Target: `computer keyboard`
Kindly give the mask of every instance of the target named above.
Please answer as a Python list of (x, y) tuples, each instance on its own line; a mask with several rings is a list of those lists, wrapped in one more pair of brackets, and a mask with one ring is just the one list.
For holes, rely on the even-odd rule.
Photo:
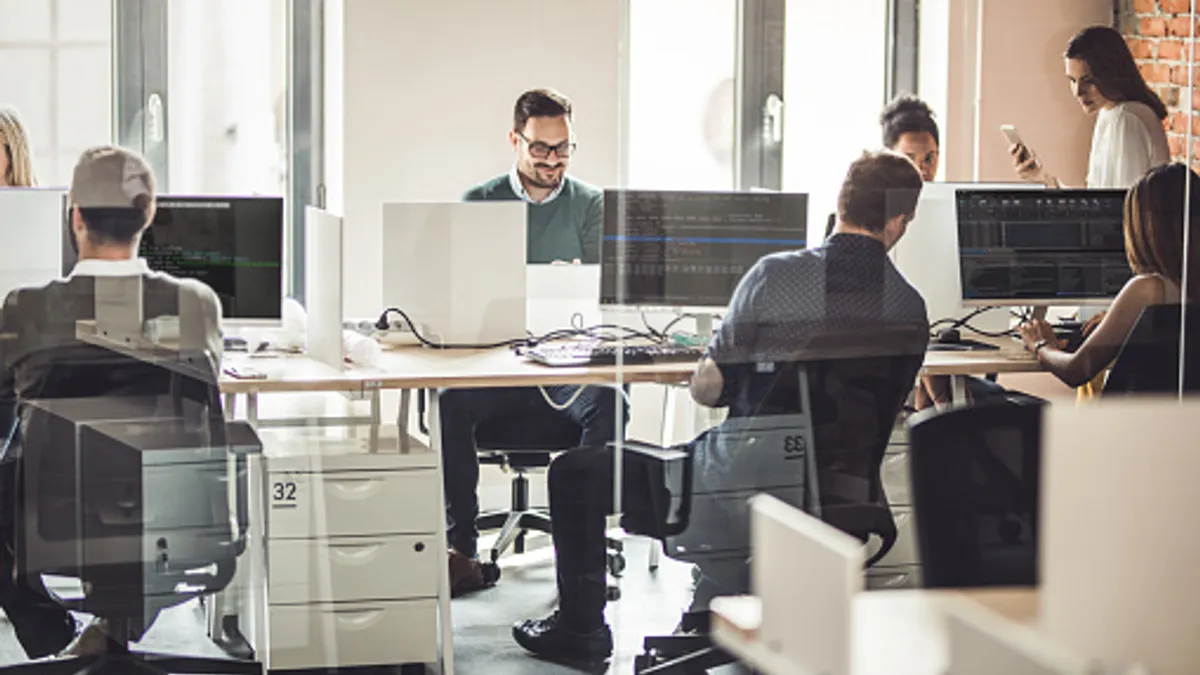
[(531, 360), (544, 365), (555, 367), (561, 367), (595, 365), (616, 365), (619, 352), (625, 365), (644, 365), (658, 363), (698, 361), (704, 354), (703, 348), (671, 344), (649, 344), (569, 342), (540, 345), (522, 350), (522, 354)]

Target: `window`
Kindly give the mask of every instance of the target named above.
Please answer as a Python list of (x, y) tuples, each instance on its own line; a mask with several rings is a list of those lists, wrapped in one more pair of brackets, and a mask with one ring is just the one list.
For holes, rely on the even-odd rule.
[(887, 3), (877, 0), (845, 0), (835, 3), (792, 3), (786, 21), (785, 98), (782, 188), (810, 194), (808, 225), (810, 246), (821, 243), (828, 214), (835, 211), (837, 193), (848, 166), (862, 150), (880, 146), (879, 114), (885, 102), (886, 87)]
[(78, 155), (89, 146), (109, 142), (111, 138), (111, 92), (112, 0), (0, 0), (0, 56), (6, 64), (0, 75), (0, 99), (18, 110), (29, 134), (35, 170), (42, 185), (67, 186)]
[(320, 135), (320, 39), (322, 0), (259, 0), (249, 3), (232, 0), (134, 0), (120, 3), (117, 18), (117, 61), (118, 137), (122, 144), (139, 149), (150, 159), (160, 179), (160, 191), (176, 194), (250, 194), (287, 196), (286, 284), (291, 294), (302, 294), (303, 265), (302, 232), (304, 205), (315, 203), (320, 179), (319, 163)]

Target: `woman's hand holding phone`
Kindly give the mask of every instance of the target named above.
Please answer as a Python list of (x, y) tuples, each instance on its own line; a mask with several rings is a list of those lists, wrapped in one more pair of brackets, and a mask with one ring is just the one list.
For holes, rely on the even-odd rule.
[(1036, 182), (1045, 182), (1043, 168), (1037, 160), (1023, 143), (1010, 145), (1009, 152), (1013, 159), (1013, 166), (1018, 176), (1025, 180)]

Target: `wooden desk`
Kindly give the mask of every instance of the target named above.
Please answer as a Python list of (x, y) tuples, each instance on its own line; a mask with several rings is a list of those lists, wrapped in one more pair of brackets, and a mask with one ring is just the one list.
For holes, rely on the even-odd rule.
[(954, 376), (979, 375), (990, 373), (1020, 373), (1041, 372), (1042, 368), (1030, 353), (1024, 349), (1021, 343), (1008, 338), (981, 340), (1001, 346), (998, 351), (931, 351), (927, 352), (922, 371), (923, 375), (937, 376), (942, 375)]
[[(478, 350), (436, 350), (412, 346), (384, 350), (378, 363), (371, 367), (349, 366), (341, 371), (299, 355), (284, 355), (261, 358), (237, 354), (226, 354), (226, 364), (249, 364), (268, 374), (266, 379), (235, 379), (223, 374), (220, 388), (226, 393), (302, 392), (389, 389), (468, 388), (638, 383), (687, 383), (696, 365), (688, 361), (651, 365), (554, 368), (526, 361), (506, 349)], [(955, 352), (927, 352), (922, 372), (926, 375), (976, 375), (988, 373), (1039, 372), (1041, 368), (1031, 355), (1018, 344), (1009, 340), (997, 351)]]
[[(981, 589), (968, 591), (932, 590), (901, 590), (864, 592), (855, 597), (851, 621), (852, 675), (944, 675), (949, 654), (944, 621), (946, 609), (953, 603), (969, 598), (1014, 621), (1031, 624), (1037, 618), (1037, 591), (1030, 589)], [(761, 600), (753, 596), (718, 598), (712, 605), (712, 636), (718, 645), (747, 664), (769, 675), (800, 672), (792, 664), (783, 662), (779, 655), (764, 648), (756, 639), (761, 616)]]
[(220, 387), (224, 393), (247, 393), (337, 391), (388, 389), (415, 389), (511, 387), (570, 385), (609, 385), (627, 383), (679, 383), (688, 381), (696, 363), (686, 362), (618, 367), (600, 366), (557, 368), (529, 362), (506, 349), (476, 350), (439, 350), (407, 346), (384, 350), (378, 363), (371, 367), (349, 366), (341, 371), (299, 355), (285, 355), (263, 358), (229, 354), (226, 363), (249, 364), (268, 375), (265, 379), (236, 379), (223, 374)]

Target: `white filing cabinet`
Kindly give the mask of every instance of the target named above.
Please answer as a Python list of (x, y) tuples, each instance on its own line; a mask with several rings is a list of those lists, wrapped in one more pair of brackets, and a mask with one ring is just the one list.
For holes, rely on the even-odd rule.
[(267, 510), (265, 536), (267, 579), (267, 618), (261, 658), (268, 669), (300, 669), (438, 662), (438, 573), (447, 560), (436, 533), (442, 513), (436, 459), (427, 447), (415, 443), (408, 453), (392, 449), (369, 452), (367, 440), (323, 435), (317, 430), (262, 431)]

